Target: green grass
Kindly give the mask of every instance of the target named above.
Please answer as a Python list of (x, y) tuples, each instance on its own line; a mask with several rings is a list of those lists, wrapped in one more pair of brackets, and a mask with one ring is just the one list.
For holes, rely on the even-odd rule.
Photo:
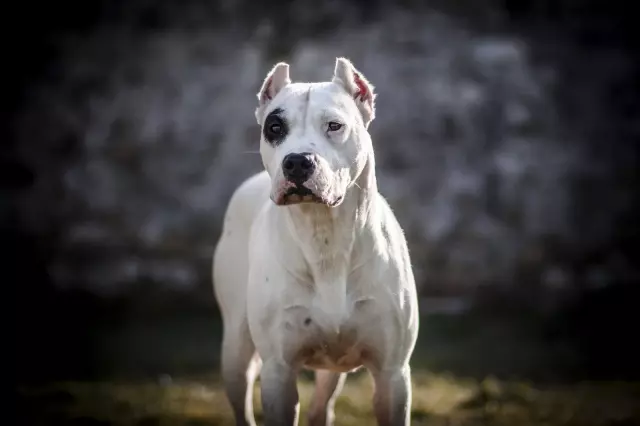
[[(543, 339), (536, 318), (494, 318), (476, 315), (456, 317), (431, 315), (423, 317), (418, 344), (412, 360), (413, 386), (412, 425), (419, 425), (590, 426), (625, 426), (640, 423), (640, 383), (576, 381), (580, 356), (570, 345), (560, 342), (552, 344)], [(150, 318), (92, 324), (91, 342), (91, 370), (98, 373), (88, 381), (59, 381), (20, 387), (18, 395), (18, 424), (25, 425), (220, 425), (232, 424), (230, 413), (217, 373), (221, 323), (215, 314), (205, 313)], [(374, 425), (371, 406), (372, 384), (368, 375), (363, 372), (350, 376), (336, 406), (337, 425)], [(301, 375), (299, 383), (303, 424), (312, 388), (308, 375)], [(260, 418), (259, 386), (255, 387), (256, 415)], [(70, 358), (73, 351), (64, 351)]]
[[(619, 426), (637, 424), (640, 420), (640, 408), (637, 403), (640, 396), (640, 386), (620, 383), (584, 383), (543, 388), (522, 382), (503, 381), (488, 379), (480, 382), (473, 379), (464, 380), (445, 375), (433, 375), (418, 370), (413, 379), (412, 425), (522, 425), (560, 425), (591, 426), (600, 425)], [(232, 425), (232, 418), (219, 381), (212, 377), (198, 379), (186, 379), (164, 384), (153, 381), (126, 382), (59, 383), (43, 387), (21, 389), (19, 416), (25, 424), (34, 425), (64, 424), (133, 425)], [(336, 405), (336, 425), (375, 425), (371, 406), (372, 384), (368, 375), (362, 374), (350, 377)], [(303, 417), (312, 392), (312, 383), (302, 379), (299, 384)], [(259, 386), (255, 388), (256, 416), (260, 418)]]

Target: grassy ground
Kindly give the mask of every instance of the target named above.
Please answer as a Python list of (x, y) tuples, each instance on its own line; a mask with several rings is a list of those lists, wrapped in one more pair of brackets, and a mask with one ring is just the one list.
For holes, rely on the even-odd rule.
[[(414, 400), (412, 410), (412, 425), (571, 425), (580, 426), (601, 425), (618, 426), (640, 424), (640, 386), (619, 383), (579, 384), (568, 386), (538, 387), (527, 383), (487, 379), (481, 382), (470, 379), (464, 380), (444, 375), (433, 375), (418, 370), (413, 381)], [(232, 425), (232, 420), (219, 381), (211, 378), (185, 379), (174, 382), (143, 381), (139, 382), (61, 383), (35, 389), (22, 389), (23, 400), (18, 409), (24, 425), (76, 424), (117, 425)], [(367, 374), (350, 377), (336, 406), (337, 425), (375, 425), (370, 402), (372, 386)], [(312, 385), (308, 380), (301, 380), (299, 385), (303, 416), (311, 395)], [(260, 419), (259, 387), (255, 387), (256, 418)]]
[[(536, 330), (536, 322), (525, 319), (493, 318), (474, 316), (450, 317), (431, 315), (423, 318), (419, 343), (413, 358), (413, 396), (412, 425), (503, 425), (507, 426), (546, 425), (622, 426), (640, 423), (640, 384), (615, 382), (591, 382), (577, 381), (580, 358), (567, 344), (545, 342)], [(100, 374), (89, 380), (59, 381), (20, 387), (18, 395), (18, 418), (21, 425), (93, 424), (100, 425), (231, 425), (231, 417), (217, 373), (220, 320), (208, 314), (123, 321), (92, 326), (94, 367)], [(337, 405), (337, 425), (374, 425), (371, 405), (372, 385), (366, 372), (350, 376)], [(307, 376), (302, 376), (299, 385), (303, 417), (311, 394), (312, 384)], [(255, 388), (256, 415), (260, 417), (259, 386)]]

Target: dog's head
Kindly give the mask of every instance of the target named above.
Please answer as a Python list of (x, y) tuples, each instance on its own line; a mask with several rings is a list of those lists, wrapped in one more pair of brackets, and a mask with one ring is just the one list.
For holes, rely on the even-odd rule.
[(302, 203), (318, 203), (333, 207), (339, 205), (362, 171), (372, 149), (371, 140), (367, 129), (375, 114), (373, 86), (354, 67), (347, 59), (337, 58), (333, 79), (329, 82), (311, 83), (292, 83), (289, 74), (289, 64), (279, 62), (267, 76), (258, 95), (259, 105), (255, 113), (258, 122), (262, 128), (260, 151), (263, 163), (272, 181), (271, 198), (276, 205), (288, 205)]

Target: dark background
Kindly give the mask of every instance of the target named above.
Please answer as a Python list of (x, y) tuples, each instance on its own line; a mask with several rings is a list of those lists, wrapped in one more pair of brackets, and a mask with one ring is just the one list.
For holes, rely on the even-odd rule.
[[(211, 289), (210, 262), (227, 200), (240, 181), (261, 169), (257, 152), (259, 131), (253, 116), (258, 88), (267, 71), (279, 60), (289, 61), (293, 80), (329, 80), (336, 56), (348, 56), (377, 88), (378, 116), (370, 128), (376, 150), (379, 184), (406, 231), (426, 318), (415, 362), (429, 371), (451, 371), (462, 376), (517, 376), (538, 380), (637, 379), (638, 267), (633, 253), (638, 233), (637, 167), (640, 127), (637, 16), (623, 1), (592, 2), (572, 0), (508, 1), (297, 1), (289, 2), (131, 0), (79, 2), (21, 2), (5, 8), (4, 43), (9, 59), (4, 68), (2, 155), (0, 161), (5, 282), (16, 292), (18, 383), (207, 373), (217, 368), (219, 320)], [(470, 351), (483, 354), (471, 360), (459, 354)]]

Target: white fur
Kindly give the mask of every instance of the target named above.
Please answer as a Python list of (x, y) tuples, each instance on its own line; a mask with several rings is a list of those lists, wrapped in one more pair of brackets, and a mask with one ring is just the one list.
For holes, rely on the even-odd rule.
[[(347, 59), (338, 57), (333, 81), (321, 83), (291, 83), (288, 64), (277, 64), (266, 78), (260, 93), (256, 117), (261, 125), (268, 113), (276, 108), (284, 110), (290, 131), (284, 142), (274, 147), (261, 137), (260, 152), (266, 170), (250, 178), (236, 190), (228, 206), (222, 236), (216, 248), (213, 269), (215, 294), (223, 316), (222, 375), (238, 425), (254, 425), (250, 388), (260, 369), (265, 425), (297, 425), (299, 407), (295, 376), (302, 367), (316, 370), (316, 391), (309, 412), (310, 425), (331, 425), (334, 400), (347, 373), (363, 366), (370, 371), (375, 381), (374, 410), (379, 425), (408, 425), (411, 401), (409, 360), (416, 341), (419, 324), (415, 284), (403, 231), (386, 201), (377, 190), (373, 147), (367, 128), (375, 113), (373, 88)], [(317, 160), (317, 169), (304, 185), (328, 203), (280, 205), (288, 185), (281, 166), (285, 154), (311, 152)], [(327, 124), (333, 120), (344, 125), (337, 131), (328, 131)]]

